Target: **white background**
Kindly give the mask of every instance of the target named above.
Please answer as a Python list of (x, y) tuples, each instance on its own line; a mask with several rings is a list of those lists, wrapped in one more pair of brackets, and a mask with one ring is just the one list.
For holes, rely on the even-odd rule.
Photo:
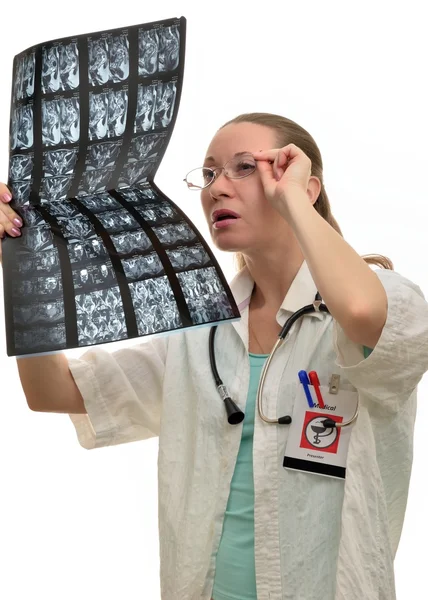
[[(427, 154), (426, 34), (423, 2), (386, 3), (312, 1), (229, 2), (197, 3), (185, 1), (139, 2), (133, 9), (128, 2), (26, 1), (6, 3), (11, 18), (2, 20), (0, 63), (2, 90), (0, 98), (0, 180), (7, 180), (9, 104), (13, 56), (31, 45), (56, 38), (181, 16), (188, 18), (185, 79), (177, 124), (155, 183), (184, 209), (206, 238), (208, 234), (197, 195), (188, 193), (182, 180), (187, 171), (202, 164), (206, 147), (218, 127), (237, 114), (250, 111), (276, 112), (296, 121), (312, 133), (323, 154), (326, 186), (334, 212), (346, 239), (360, 254), (378, 252), (391, 257), (398, 272), (418, 283), (428, 297), (427, 233), (428, 207), (426, 188)], [(157, 440), (92, 451), (81, 449), (68, 415), (31, 413), (21, 392), (14, 359), (5, 356), (4, 328), (1, 322), (0, 381), (0, 598), (7, 600), (27, 598), (97, 600), (160, 599), (157, 521)], [(415, 458), (405, 525), (396, 561), (398, 600), (426, 598), (426, 546), (428, 534), (426, 443), (428, 375), (419, 386), (419, 405), (415, 439)], [(216, 253), (228, 279), (234, 275), (232, 257)]]

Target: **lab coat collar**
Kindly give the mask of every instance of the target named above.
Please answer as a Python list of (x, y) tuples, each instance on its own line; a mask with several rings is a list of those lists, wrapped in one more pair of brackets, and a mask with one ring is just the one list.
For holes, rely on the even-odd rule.
[[(292, 314), (304, 306), (313, 303), (317, 290), (316, 286), (306, 261), (303, 262), (292, 283), (280, 307), (277, 317), (281, 317), (283, 312)], [(244, 267), (233, 279), (230, 286), (236, 302), (242, 316), (250, 304), (251, 295), (254, 286), (254, 282), (247, 267)], [(314, 318), (323, 319), (322, 312), (314, 312), (304, 316), (309, 316)]]

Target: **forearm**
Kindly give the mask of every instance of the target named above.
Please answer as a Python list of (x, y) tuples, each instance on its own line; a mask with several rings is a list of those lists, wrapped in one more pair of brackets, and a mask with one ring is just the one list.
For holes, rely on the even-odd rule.
[(65, 354), (60, 354), (18, 359), (17, 362), (20, 379), (28, 405), (33, 411), (67, 413), (84, 413), (85, 411), (82, 397), (69, 369)]
[(283, 215), (291, 226), (298, 241), (315, 283), (323, 299), (329, 310), (351, 340), (373, 348), (378, 340), (386, 320), (387, 310), (387, 297), (383, 286), (378, 277), (358, 254), (317, 212), (308, 200), (306, 193), (297, 192), (284, 203)]

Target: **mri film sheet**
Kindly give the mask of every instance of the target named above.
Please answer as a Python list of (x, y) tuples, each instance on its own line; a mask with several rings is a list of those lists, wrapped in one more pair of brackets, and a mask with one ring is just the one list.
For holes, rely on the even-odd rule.
[(155, 185), (154, 178), (166, 150), (177, 116), (183, 82), (186, 20), (181, 18), (88, 34), (44, 43), (21, 52), (14, 58), (10, 120), (9, 185), (13, 194), (12, 207), (21, 215), (24, 225), (20, 238), (8, 237), (3, 243), (4, 291), (8, 356), (25, 355), (82, 347), (239, 319), (240, 315), (229, 287), (208, 245), (185, 213)]

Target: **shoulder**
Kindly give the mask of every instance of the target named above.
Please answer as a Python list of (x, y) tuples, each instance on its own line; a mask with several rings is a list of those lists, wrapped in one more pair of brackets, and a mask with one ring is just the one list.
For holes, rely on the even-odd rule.
[(343, 368), (353, 385), (373, 399), (383, 400), (384, 407), (388, 404), (398, 409), (402, 400), (410, 397), (428, 367), (428, 304), (420, 287), (411, 280), (392, 270), (377, 269), (375, 272), (385, 288), (388, 303), (387, 318), (378, 343), (369, 355), (364, 357), (362, 349), (348, 339), (338, 323), (334, 320), (335, 344), (338, 360), (337, 364)]
[(384, 286), (387, 292), (391, 294), (415, 294), (423, 299), (426, 299), (423, 292), (419, 285), (396, 271), (387, 269), (375, 269), (374, 271)]

